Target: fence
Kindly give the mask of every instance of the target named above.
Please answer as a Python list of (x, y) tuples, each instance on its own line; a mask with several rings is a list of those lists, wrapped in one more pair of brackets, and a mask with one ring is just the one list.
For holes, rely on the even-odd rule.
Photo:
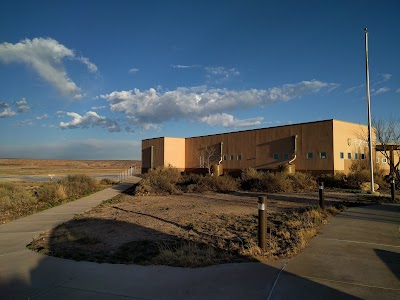
[(127, 169), (122, 171), (118, 174), (118, 180), (121, 181), (129, 178), (130, 177), (135, 175), (136, 173), (136, 167), (134, 166), (132, 166)]

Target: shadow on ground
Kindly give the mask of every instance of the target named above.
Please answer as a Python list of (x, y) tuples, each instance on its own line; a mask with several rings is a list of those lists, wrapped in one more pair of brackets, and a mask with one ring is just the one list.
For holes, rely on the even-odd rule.
[[(22, 251), (5, 255), (14, 264), (3, 264), (0, 268), (0, 293), (2, 299), (81, 299), (85, 298), (102, 299), (122, 299), (126, 297), (134, 297), (150, 299), (189, 299), (193, 298), (222, 299), (281, 299), (280, 291), (273, 292), (274, 284), (284, 263), (278, 262), (267, 264), (256, 262), (252, 259), (218, 249), (209, 249), (210, 246), (169, 235), (153, 229), (111, 219), (77, 219), (65, 223), (51, 230), (49, 235), (42, 237), (30, 246), (38, 252)], [(292, 275), (294, 279), (311, 290), (318, 291), (318, 296), (311, 293), (307, 299), (316, 299), (328, 294), (331, 299), (358, 299), (350, 295), (304, 278)], [(207, 260), (212, 257), (222, 263), (228, 258), (232, 263), (232, 254), (240, 264), (223, 264), (193, 269), (161, 266), (139, 266), (134, 264), (169, 264), (161, 260), (181, 260), (189, 262), (204, 259), (204, 265), (208, 264)], [(198, 249), (202, 254), (203, 258), (184, 251), (180, 253), (174, 251), (188, 245), (191, 251)], [(38, 253), (50, 255), (46, 256)]]

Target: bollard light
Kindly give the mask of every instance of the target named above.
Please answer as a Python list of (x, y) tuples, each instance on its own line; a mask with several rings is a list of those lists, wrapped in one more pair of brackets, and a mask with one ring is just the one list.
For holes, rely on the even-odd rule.
[(258, 198), (258, 216), (259, 214), (258, 221), (258, 245), (264, 252), (266, 248), (266, 227), (267, 229), (266, 220), (267, 222), (266, 213), (266, 203), (267, 197), (265, 196), (261, 196), (259, 197)]

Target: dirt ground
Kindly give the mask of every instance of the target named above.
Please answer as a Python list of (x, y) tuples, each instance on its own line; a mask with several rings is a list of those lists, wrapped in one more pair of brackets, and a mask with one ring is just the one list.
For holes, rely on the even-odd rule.
[[(327, 222), (331, 214), (318, 211), (318, 191), (314, 193), (279, 194), (269, 194), (267, 203), (268, 223), (267, 253), (261, 253), (257, 245), (257, 205), (259, 193), (238, 192), (226, 194), (213, 193), (160, 196), (135, 196), (128, 193), (119, 196), (38, 237), (29, 247), (44, 254), (80, 260), (117, 263), (161, 264), (194, 267), (227, 262), (253, 261), (263, 259), (289, 257), (304, 248), (307, 242), (316, 232), (318, 226)], [(354, 194), (342, 193), (326, 193), (326, 200), (334, 204), (346, 201), (356, 201), (358, 196)]]

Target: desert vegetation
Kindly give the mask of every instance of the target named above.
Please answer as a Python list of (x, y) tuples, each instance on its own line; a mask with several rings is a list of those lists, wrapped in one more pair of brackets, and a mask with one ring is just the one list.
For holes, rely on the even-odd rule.
[(109, 186), (110, 182), (106, 179), (98, 181), (84, 174), (78, 175), (69, 175), (58, 181), (54, 181), (42, 183), (38, 182), (34, 183), (22, 182), (10, 182), (0, 183), (0, 222), (3, 223), (30, 214), (70, 201), (80, 198)]
[[(335, 191), (326, 196), (327, 202), (325, 209), (318, 207), (317, 179), (308, 174), (300, 174), (265, 173), (250, 169), (244, 170), (240, 178), (233, 178), (229, 176), (205, 176), (193, 174), (182, 174), (173, 167), (157, 168), (146, 174), (137, 186), (64, 224), (41, 235), (30, 244), (29, 248), (44, 254), (73, 259), (94, 261), (104, 263), (142, 264), (146, 265), (157, 264), (185, 267), (199, 267), (224, 263), (258, 261), (291, 257), (306, 247), (312, 237), (316, 235), (321, 225), (326, 224), (330, 218), (350, 205), (362, 205), (376, 203), (384, 198), (359, 192), (348, 193)], [(268, 193), (267, 208), (267, 247), (265, 251), (258, 247), (257, 232), (258, 221), (257, 214), (257, 204), (258, 196)], [(341, 177), (331, 177), (332, 182), (347, 182)]]

